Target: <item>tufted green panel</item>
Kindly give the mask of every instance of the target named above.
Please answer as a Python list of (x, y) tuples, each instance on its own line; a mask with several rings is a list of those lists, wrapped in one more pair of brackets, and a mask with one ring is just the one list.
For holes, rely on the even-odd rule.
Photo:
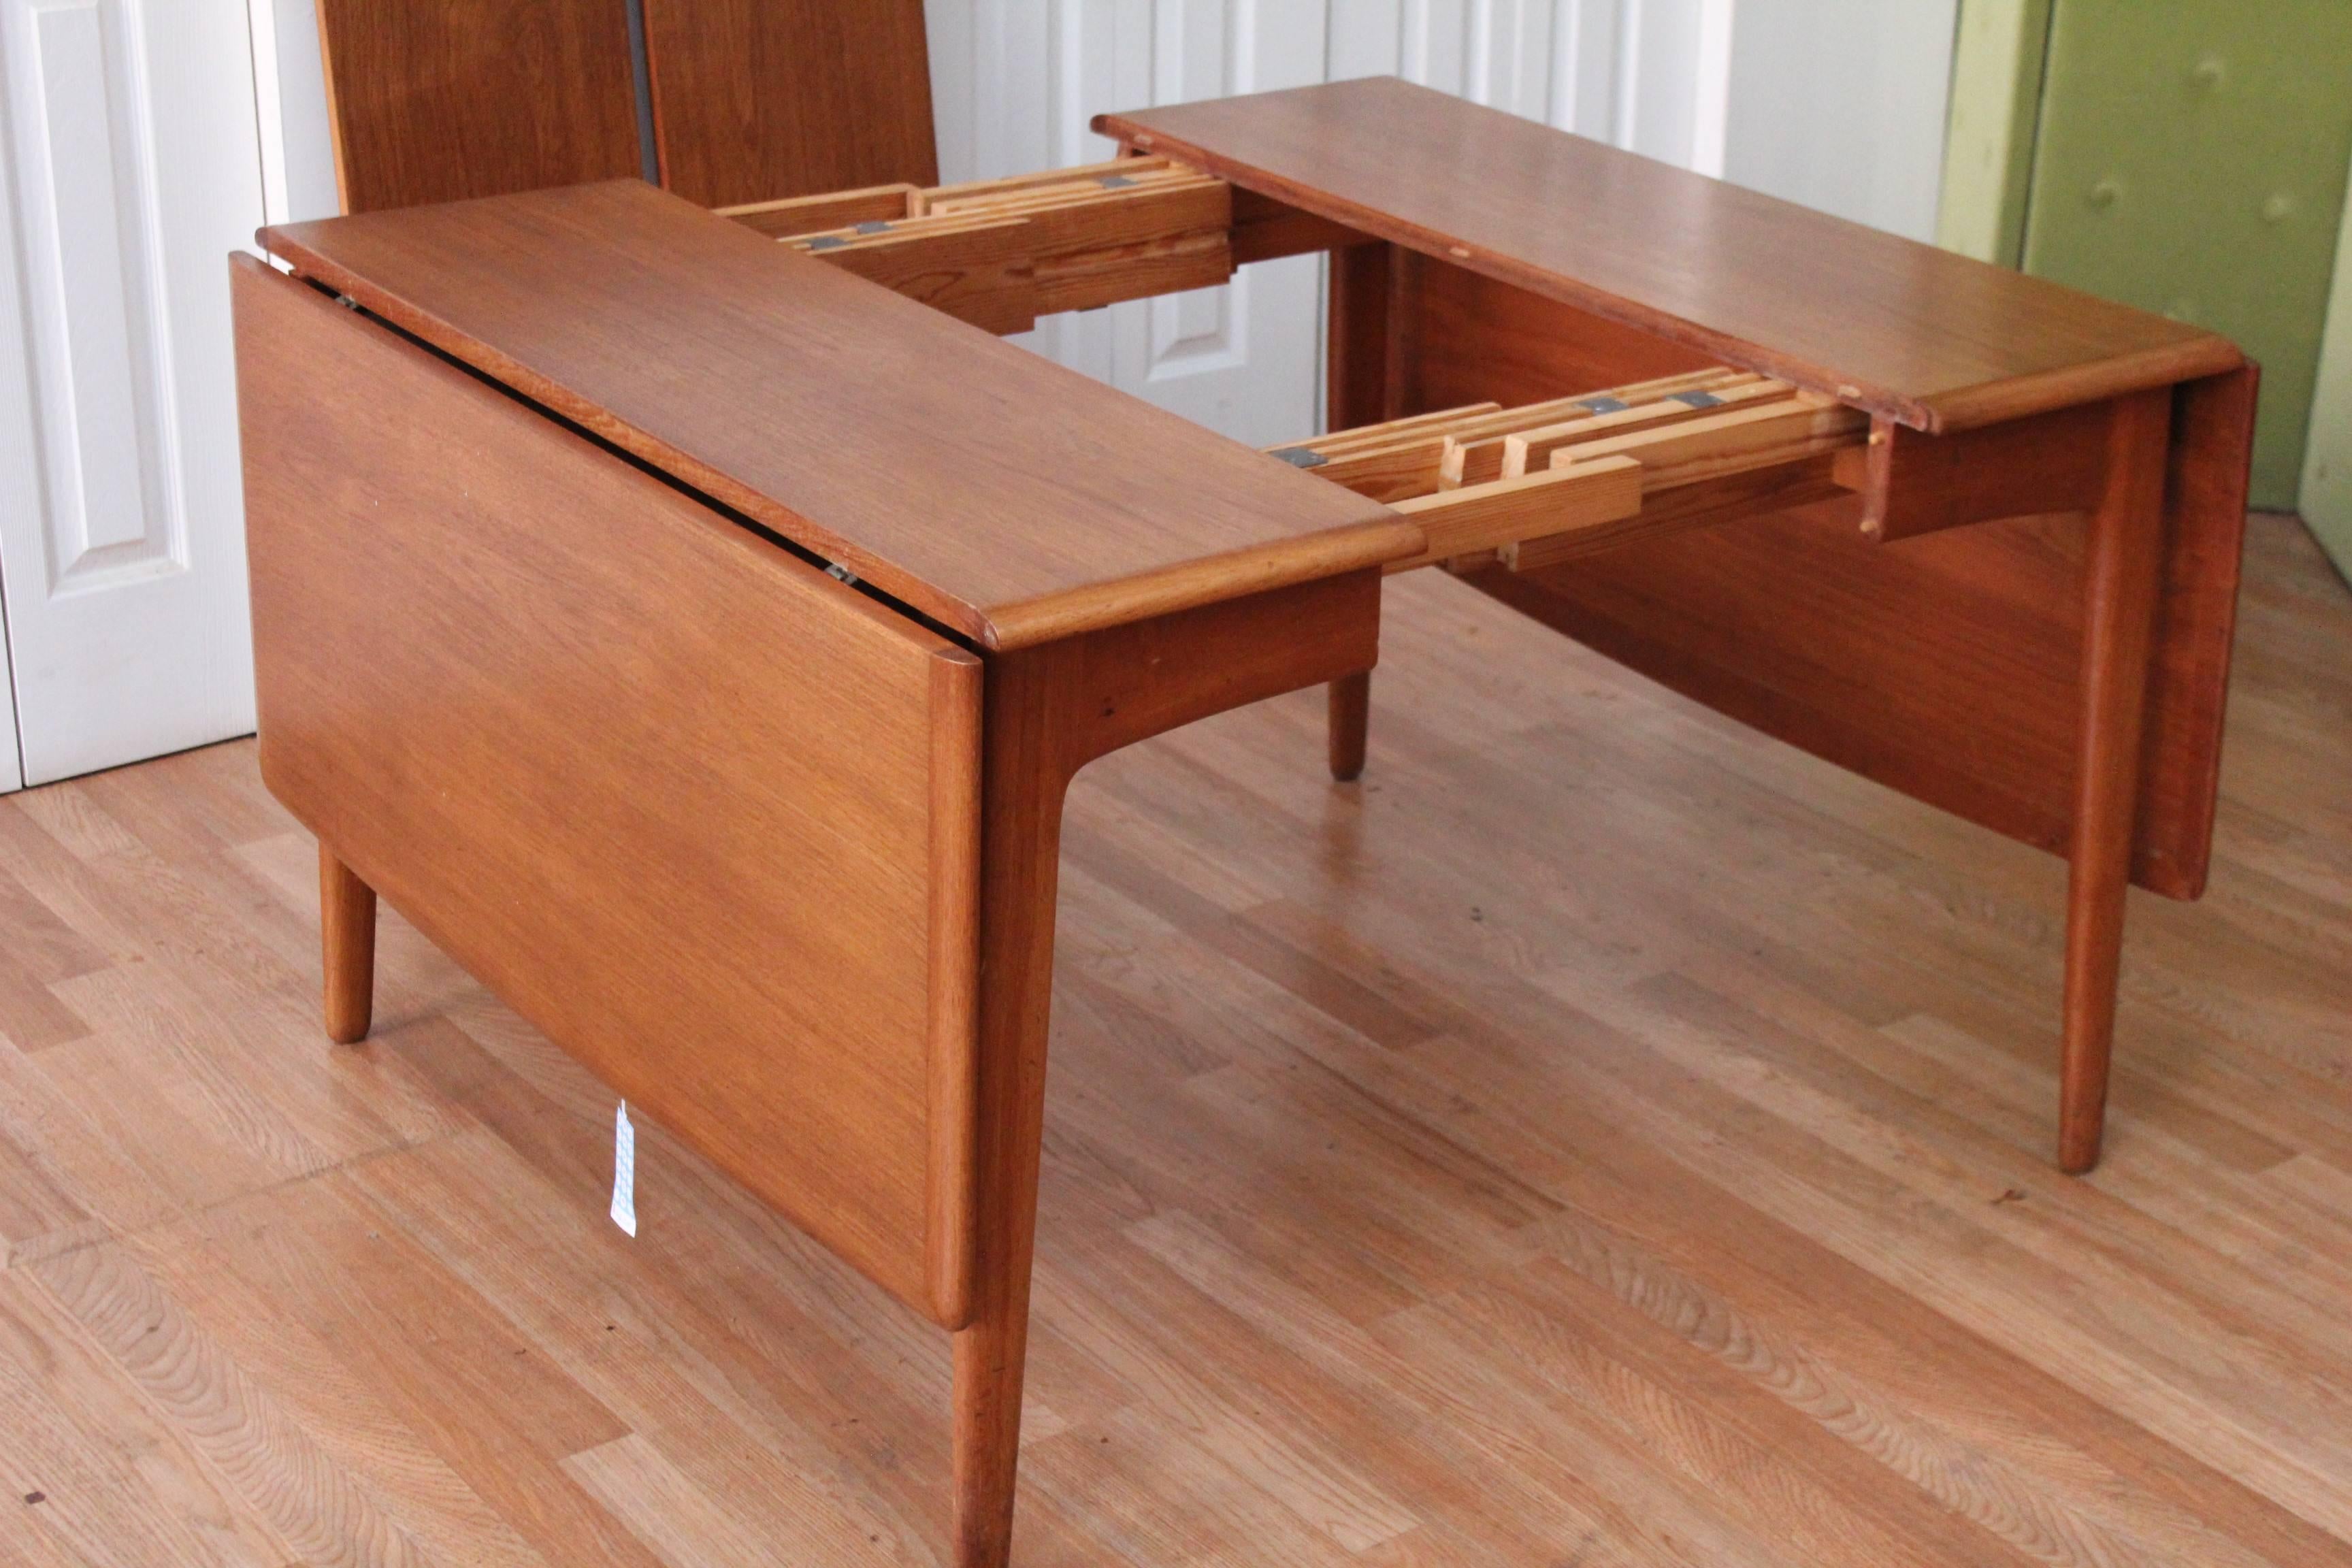
[(2286, 508), (2294, 504), (2352, 143), (2352, 0), (2056, 0), (2022, 258), (2026, 269), (2094, 292), (2196, 321), (2236, 339), (2264, 368), (2253, 477), (2256, 505)]

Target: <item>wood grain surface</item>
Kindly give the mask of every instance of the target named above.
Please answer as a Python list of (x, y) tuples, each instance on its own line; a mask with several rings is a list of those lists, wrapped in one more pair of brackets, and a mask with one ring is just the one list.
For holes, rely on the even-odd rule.
[(895, 182), (928, 186), (938, 180), (926, 35), (921, 0), (644, 0), (656, 141), (664, 186), (708, 207), (753, 203)]
[(1863, 531), (1886, 542), (1947, 529), (2011, 517), (2090, 510), (2098, 502), (2105, 468), (2103, 431), (2112, 403), (2090, 403), (2048, 415), (1994, 425), (1947, 437), (1927, 437), (1883, 420), (1876, 422), (1867, 454), (1843, 453), (1840, 459), (1864, 458), (1851, 488), (1864, 492)]
[(626, 5), (618, 0), (317, 0), (339, 187), (346, 213), (360, 213), (637, 174), (641, 163)]
[(2221, 336), (1795, 205), (1392, 78), (1376, 78), (1096, 118), (1096, 129), (1147, 151), (1181, 157), (1280, 201), (1738, 364), (1774, 374), (1926, 431), (1958, 428), (2236, 369), (2243, 356)]
[(324, 976), (323, 1021), (327, 1037), (341, 1044), (354, 1044), (366, 1037), (372, 1024), (373, 966), (378, 899), (376, 892), (323, 845), (320, 853), (321, 955)]
[(243, 256), (234, 263), (263, 773), (270, 787), (352, 871), (626, 1098), (903, 1299), (952, 1328), (968, 1313), (970, 1214), (980, 660), (308, 286)]
[[(1017, 1562), (1025, 1568), (2343, 1568), (2352, 1562), (2352, 1349), (2341, 1311), (2352, 1278), (2352, 596), (2291, 520), (2256, 519), (2211, 892), (2197, 906), (2135, 897), (2107, 1158), (2088, 1181), (2048, 1169), (2063, 872), (2050, 859), (1729, 724), (1434, 573), (1389, 583), (1371, 770), (1337, 791), (1321, 773), (1322, 699), (1301, 692), (1097, 762), (1069, 791)], [(640, 1131), (636, 1238), (610, 1225), (611, 1092), (386, 909), (374, 1037), (355, 1048), (319, 1038), (316, 851), (237, 742), (0, 797), (0, 1561), (54, 1568), (278, 1568), (290, 1562), (565, 1568), (936, 1565), (946, 1552), (948, 1342), (655, 1127)]]
[(999, 649), (1373, 564), (1418, 551), (1420, 532), (1387, 510), (1030, 353), (633, 181), (265, 230), (265, 247), (396, 322), (985, 646)]

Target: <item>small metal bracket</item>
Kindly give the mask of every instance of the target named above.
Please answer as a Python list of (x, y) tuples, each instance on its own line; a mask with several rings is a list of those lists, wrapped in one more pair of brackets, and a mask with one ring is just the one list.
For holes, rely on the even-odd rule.
[(1115, 189), (1129, 187), (1138, 184), (1133, 178), (1118, 174), (1098, 177), (1097, 184), (1104, 189)]
[(849, 243), (846, 237), (836, 235), (818, 235), (807, 240), (807, 248), (811, 250), (827, 250), (845, 247)]
[(1579, 401), (1578, 405), (1595, 415), (1612, 413), (1625, 410), (1631, 405), (1614, 397), (1602, 395)]
[(1669, 395), (1669, 400), (1681, 402), (1695, 409), (1706, 409), (1720, 405), (1725, 401), (1720, 397), (1703, 390), (1688, 390)]
[(825, 567), (826, 574), (844, 584), (854, 587), (859, 584), (860, 580), (853, 572), (840, 563), (832, 563)]
[(1310, 447), (1300, 446), (1275, 449), (1270, 455), (1302, 469), (1323, 466), (1328, 459)]
[(890, 231), (893, 226), (888, 220), (867, 220), (858, 222), (854, 226), (856, 232), (862, 235), (878, 234)]

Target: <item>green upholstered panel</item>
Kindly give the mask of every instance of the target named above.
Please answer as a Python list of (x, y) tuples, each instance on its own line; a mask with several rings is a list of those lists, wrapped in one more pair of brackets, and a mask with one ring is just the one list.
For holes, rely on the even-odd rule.
[(2025, 269), (2131, 304), (2187, 319), (2235, 338), (2264, 368), (2253, 477), (2256, 505), (2291, 508), (2297, 489), (2352, 142), (2352, 9), (2347, 0), (2056, 0), (2023, 255)]

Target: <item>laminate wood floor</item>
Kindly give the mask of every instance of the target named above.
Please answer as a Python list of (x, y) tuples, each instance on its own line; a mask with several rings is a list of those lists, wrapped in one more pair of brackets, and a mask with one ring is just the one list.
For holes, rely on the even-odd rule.
[[(1394, 584), (1366, 782), (1326, 782), (1317, 694), (1234, 714), (1098, 763), (1070, 800), (1019, 1555), (1022, 1564), (1692, 1565), (1696, 1567), (2352, 1564), (2352, 600), (2292, 522), (2255, 520), (2213, 889), (2198, 906), (2134, 895), (2110, 1152), (2089, 1181), (2051, 1170), (2062, 867), (1715, 720), (1433, 574)], [(313, 845), (259, 788), (250, 743), (234, 743), (0, 800), (0, 1561), (37, 1565), (935, 1563), (945, 1535), (947, 1343), (647, 1128), (638, 1143), (638, 1238), (606, 1220), (613, 1100), (396, 919), (386, 918), (374, 1042), (339, 1050), (318, 1029)]]

